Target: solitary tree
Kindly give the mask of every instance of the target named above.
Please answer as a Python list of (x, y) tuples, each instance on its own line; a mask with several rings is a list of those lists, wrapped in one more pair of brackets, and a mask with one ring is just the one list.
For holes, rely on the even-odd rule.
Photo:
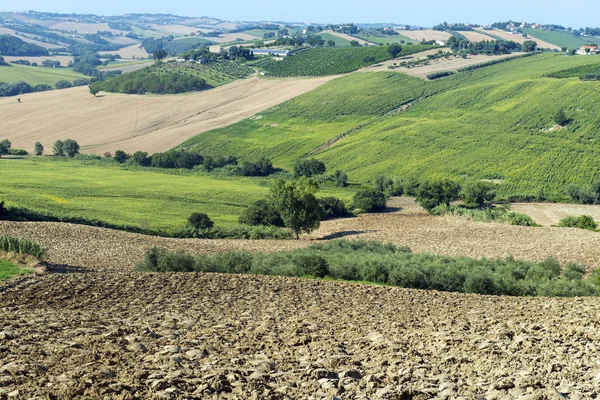
[(7, 139), (3, 139), (5, 140), (0, 141), (0, 156), (8, 154), (11, 147), (11, 142)]
[(294, 232), (296, 239), (299, 239), (299, 233), (304, 232), (309, 233), (318, 228), (320, 224), (320, 218), (322, 214), (322, 209), (315, 195), (318, 190), (318, 185), (314, 180), (302, 177), (294, 181), (290, 181), (278, 180), (276, 184), (272, 187), (269, 197), (269, 201), (281, 217), (285, 226), (289, 228)]
[(400, 54), (402, 50), (402, 46), (401, 45), (397, 43), (394, 43), (389, 46), (388, 47), (388, 51), (389, 53), (392, 57), (394, 59)]
[(78, 155), (80, 147), (79, 144), (74, 140), (70, 139), (66, 139), (63, 143), (63, 150), (64, 154), (68, 157), (74, 157), (77, 153)]
[(352, 40), (350, 43), (351, 47), (359, 47), (361, 46), (359, 42), (355, 40)]
[(569, 121), (563, 109), (560, 109), (555, 113), (554, 118), (554, 122), (559, 125), (562, 126), (566, 125)]
[(99, 92), (99, 90), (97, 86), (95, 85), (89, 85), (89, 90), (91, 94), (95, 97)]
[(158, 50), (153, 53), (153, 59), (156, 60), (161, 60), (167, 57), (168, 55), (166, 51), (162, 49)]
[(436, 207), (443, 204), (449, 205), (451, 202), (459, 199), (459, 194), (461, 189), (459, 184), (449, 179), (439, 179), (426, 182), (424, 184), (420, 185), (417, 191), (417, 200), (423, 208), (430, 212)]
[(63, 141), (59, 140), (58, 140), (54, 143), (53, 148), (53, 154), (56, 156), (63, 156), (64, 154), (63, 145)]
[(214, 222), (209, 218), (207, 214), (203, 213), (192, 213), (188, 219), (188, 225), (192, 227), (193, 229), (198, 230), (206, 230), (210, 229), (214, 226)]
[(34, 153), (36, 156), (40, 156), (43, 155), (44, 148), (42, 144), (39, 141), (34, 144)]
[(526, 40), (522, 45), (522, 51), (525, 52), (533, 52), (535, 51), (537, 47), (537, 43), (536, 42), (531, 40)]

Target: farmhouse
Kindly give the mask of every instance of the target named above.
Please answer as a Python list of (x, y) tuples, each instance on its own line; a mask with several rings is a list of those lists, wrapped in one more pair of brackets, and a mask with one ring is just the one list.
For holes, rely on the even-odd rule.
[(291, 55), (291, 52), (287, 50), (262, 49), (261, 49), (250, 49), (250, 51), (252, 51), (254, 55), (269, 55), (282, 57), (286, 57)]
[(600, 49), (595, 45), (587, 45), (585, 46), (581, 46), (579, 50), (577, 50), (577, 53), (583, 55), (594, 54), (598, 54), (600, 53)]

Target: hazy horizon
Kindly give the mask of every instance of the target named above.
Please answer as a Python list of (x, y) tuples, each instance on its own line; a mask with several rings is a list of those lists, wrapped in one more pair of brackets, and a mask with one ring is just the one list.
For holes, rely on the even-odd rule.
[(353, 22), (358, 23), (392, 23), (425, 26), (432, 26), (444, 21), (483, 24), (510, 20), (562, 25), (575, 28), (600, 25), (593, 12), (581, 13), (582, 8), (592, 10), (599, 7), (591, 0), (583, 0), (576, 3), (577, 7), (565, 7), (563, 2), (558, 0), (538, 1), (527, 3), (515, 0), (507, 0), (483, 6), (481, 2), (472, 0), (460, 0), (454, 3), (438, 0), (429, 1), (426, 7), (410, 4), (400, 7), (390, 0), (385, 0), (367, 5), (363, 2), (349, 1), (342, 5), (308, 0), (299, 6), (289, 7), (282, 7), (280, 2), (270, 0), (257, 3), (230, 1), (225, 8), (222, 3), (199, 4), (133, 0), (127, 2), (111, 0), (106, 0), (100, 3), (84, 3), (72, 0), (55, 0), (50, 8), (47, 0), (25, 0), (0, 11), (9, 12), (34, 10), (39, 12), (89, 14), (112, 16), (134, 13), (161, 13), (192, 17), (207, 16), (232, 21), (273, 21), (327, 23)]

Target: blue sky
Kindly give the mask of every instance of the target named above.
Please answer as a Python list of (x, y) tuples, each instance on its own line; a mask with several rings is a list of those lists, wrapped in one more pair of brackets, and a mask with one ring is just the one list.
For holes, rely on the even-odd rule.
[(277, 20), (320, 23), (327, 22), (391, 22), (426, 26), (430, 26), (443, 21), (454, 22), (488, 23), (507, 20), (560, 24), (573, 27), (600, 26), (600, 21), (597, 17), (600, 7), (597, 0), (577, 0), (568, 3), (563, 0), (505, 0), (501, 1), (463, 0), (394, 1), (390, 0), (362, 1), (338, 1), (306, 0), (298, 2), (266, 0), (186, 1), (117, 0), (84, 1), (78, 0), (21, 0), (0, 5), (0, 11), (21, 11), (30, 10), (67, 13), (92, 13), (102, 15), (118, 15), (126, 13), (169, 13), (190, 16), (210, 16), (233, 21)]

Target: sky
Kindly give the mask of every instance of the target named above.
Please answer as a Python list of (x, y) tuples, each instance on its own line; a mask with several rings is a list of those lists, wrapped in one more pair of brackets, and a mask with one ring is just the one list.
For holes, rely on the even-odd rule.
[(431, 26), (444, 21), (482, 24), (509, 20), (568, 26), (575, 28), (588, 26), (595, 27), (600, 26), (600, 21), (597, 17), (600, 6), (597, 0), (574, 0), (573, 3), (562, 0), (505, 0), (501, 1), (471, 0), (443, 0), (413, 1), (384, 0), (362, 1), (349, 0), (343, 2), (339, 1), (307, 0), (299, 2), (267, 0), (184, 1), (120, 0), (85, 1), (77, 0), (21, 0), (0, 5), (0, 11), (23, 11), (30, 10), (63, 13), (88, 13), (100, 15), (119, 15), (129, 13), (168, 13), (186, 16), (208, 16), (231, 21), (273, 21), (327, 23), (355, 22), (360, 23), (392, 23)]

